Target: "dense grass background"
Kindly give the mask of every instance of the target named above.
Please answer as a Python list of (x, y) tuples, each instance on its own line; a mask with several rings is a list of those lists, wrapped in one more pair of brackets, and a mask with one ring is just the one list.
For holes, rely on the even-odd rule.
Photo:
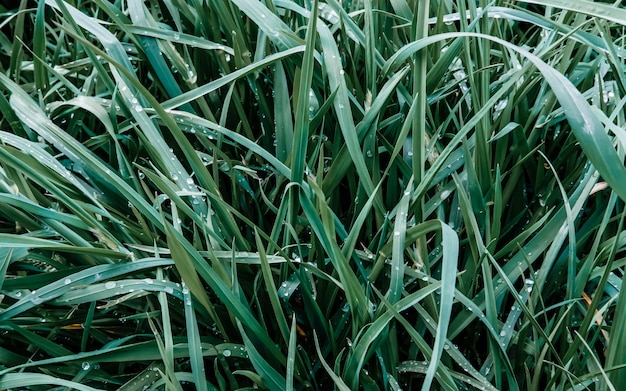
[(141, 389), (400, 390), (619, 390), (626, 386), (626, 298), (620, 297), (624, 272), (626, 173), (624, 166), (626, 83), (624, 60), (626, 10), (617, 3), (555, 0), (513, 1), (314, 1), (268, 0), (22, 1), (0, 8), (0, 389)]

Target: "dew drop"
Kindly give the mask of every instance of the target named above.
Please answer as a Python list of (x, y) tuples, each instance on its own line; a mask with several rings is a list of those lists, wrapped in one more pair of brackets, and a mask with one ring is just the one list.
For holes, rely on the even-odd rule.
[(223, 356), (226, 357), (230, 357), (232, 353), (231, 352), (231, 351), (227, 349), (223, 351)]
[(67, 278), (64, 280), (64, 284), (67, 285), (71, 283), (72, 282), (70, 278)]
[(84, 362), (81, 364), (81, 368), (84, 370), (88, 370), (92, 367), (91, 366), (89, 362)]
[(110, 289), (112, 289), (116, 287), (116, 283), (114, 281), (110, 281), (105, 284), (105, 288)]

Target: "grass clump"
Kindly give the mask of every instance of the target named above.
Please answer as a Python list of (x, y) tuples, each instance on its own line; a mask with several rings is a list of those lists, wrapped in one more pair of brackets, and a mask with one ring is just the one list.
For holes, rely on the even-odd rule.
[(573, 1), (488, 2), (484, 1), (198, 1), (24, 1), (2, 8), (0, 67), (0, 361), (0, 389), (175, 389), (367, 390), (464, 389), (617, 389), (626, 383), (623, 325), (623, 222), (626, 176), (623, 161), (624, 133), (623, 9), (607, 4)]

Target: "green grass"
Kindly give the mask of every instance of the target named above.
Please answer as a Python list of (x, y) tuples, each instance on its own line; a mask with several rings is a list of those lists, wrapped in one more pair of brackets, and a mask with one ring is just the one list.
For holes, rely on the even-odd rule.
[(615, 4), (583, 1), (305, 1), (275, 0), (23, 1), (0, 9), (0, 389), (232, 390), (237, 389), (300, 390), (618, 390), (626, 386), (626, 301), (622, 296), (626, 243), (623, 227), (626, 201), (624, 35), (626, 10)]

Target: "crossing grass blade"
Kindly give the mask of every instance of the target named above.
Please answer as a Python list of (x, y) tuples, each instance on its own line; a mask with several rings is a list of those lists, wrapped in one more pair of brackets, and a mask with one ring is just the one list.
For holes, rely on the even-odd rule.
[(238, 320), (238, 326), (244, 341), (245, 346), (253, 366), (254, 366), (264, 384), (259, 384), (270, 389), (281, 390), (286, 390), (286, 380), (276, 369), (271, 366), (259, 352), (252, 342), (247, 336), (240, 322)]

